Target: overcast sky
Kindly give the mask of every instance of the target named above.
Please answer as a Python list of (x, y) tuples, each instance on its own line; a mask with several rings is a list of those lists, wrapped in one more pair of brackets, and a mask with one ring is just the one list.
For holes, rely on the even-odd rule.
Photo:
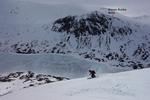
[(44, 3), (69, 3), (78, 5), (85, 6), (89, 9), (98, 9), (102, 7), (115, 8), (124, 8), (128, 10), (126, 12), (122, 12), (124, 15), (129, 16), (137, 16), (146, 15), (150, 15), (150, 0), (23, 0), (26, 1), (32, 1)]

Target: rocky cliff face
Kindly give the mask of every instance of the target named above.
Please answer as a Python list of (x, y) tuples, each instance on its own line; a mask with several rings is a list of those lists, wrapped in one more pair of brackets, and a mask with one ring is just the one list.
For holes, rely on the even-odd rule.
[[(120, 36), (126, 35), (130, 35), (132, 32), (132, 28), (131, 30), (130, 26), (126, 25), (125, 22), (124, 22), (118, 18), (107, 15), (104, 14), (97, 11), (96, 11), (89, 14), (81, 16), (69, 16), (62, 18), (59, 19), (54, 22), (52, 28), (53, 31), (64, 32), (74, 34), (77, 38), (81, 36), (90, 35), (100, 35), (108, 33), (108, 31), (110, 31), (111, 29), (110, 36), (115, 37), (117, 35), (122, 35)], [(113, 24), (119, 24), (123, 26), (117, 27)], [(115, 23), (116, 22), (118, 23)]]
[[(132, 29), (127, 23), (118, 18), (114, 17), (101, 13), (97, 11), (96, 11), (89, 14), (80, 16), (69, 16), (62, 18), (59, 19), (54, 22), (51, 30), (53, 31), (60, 32), (65, 32), (68, 36), (69, 37), (65, 40), (68, 41), (69, 41), (70, 38), (69, 35), (74, 35), (74, 36), (76, 39), (77, 44), (77, 48), (82, 48), (82, 49), (86, 47), (91, 48), (95, 44), (97, 44), (97, 46), (101, 48), (101, 45), (103, 45), (103, 43), (108, 50), (110, 47), (111, 40), (114, 39), (117, 41), (120, 38), (124, 37), (128, 35), (131, 35), (133, 30)], [(93, 38), (94, 36), (97, 41), (94, 43), (93, 42)]]

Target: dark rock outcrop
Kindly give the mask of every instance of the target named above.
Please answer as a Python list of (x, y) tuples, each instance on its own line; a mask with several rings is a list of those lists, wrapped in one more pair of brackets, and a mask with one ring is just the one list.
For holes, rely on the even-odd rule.
[(113, 37), (117, 35), (130, 35), (132, 33), (132, 29), (128, 26), (125, 25), (121, 27), (116, 27), (112, 25), (113, 21), (118, 20), (123, 24), (118, 18), (107, 15), (100, 13), (98, 11), (94, 11), (96, 12), (93, 12), (89, 14), (81, 16), (69, 16), (62, 18), (59, 19), (54, 22), (51, 30), (53, 31), (60, 32), (65, 32), (69, 34), (74, 34), (76, 38), (79, 38), (80, 36), (93, 35), (99, 35), (108, 33), (108, 31), (113, 30), (108, 34)]

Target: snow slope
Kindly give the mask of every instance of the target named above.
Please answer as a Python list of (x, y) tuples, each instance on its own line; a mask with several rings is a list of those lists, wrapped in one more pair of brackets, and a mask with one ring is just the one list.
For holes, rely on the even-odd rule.
[(144, 16), (134, 17), (133, 17), (135, 20), (140, 22), (143, 23), (150, 25), (150, 15), (142, 15)]
[(50, 83), (64, 80), (68, 80), (68, 78), (61, 77), (49, 75), (39, 74), (29, 71), (27, 72), (17, 72), (11, 73), (7, 75), (4, 75), (0, 76), (0, 96), (3, 96), (7, 94), (11, 93), (15, 91), (21, 90), (27, 88), (33, 87), (37, 87), (37, 86)]
[(34, 88), (31, 88), (19, 91), (0, 97), (0, 100), (47, 100), (149, 100), (150, 96), (149, 94), (150, 92), (150, 78), (147, 77), (150, 75), (150, 69), (147, 68), (147, 69), (133, 71), (118, 73), (112, 74), (100, 75), (98, 78), (92, 79), (87, 80), (86, 78), (77, 79), (49, 84)]

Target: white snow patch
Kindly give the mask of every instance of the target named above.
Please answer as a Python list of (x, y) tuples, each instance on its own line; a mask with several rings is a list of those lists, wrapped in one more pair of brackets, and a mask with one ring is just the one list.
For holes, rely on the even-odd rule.
[(31, 88), (24, 90), (12, 93), (8, 95), (0, 97), (1, 100), (48, 100), (149, 100), (150, 96), (149, 94), (150, 92), (150, 80), (148, 77), (150, 73), (150, 69), (142, 69), (144, 70), (140, 70), (127, 72), (113, 74), (101, 75), (97, 78), (93, 79), (89, 79), (89, 80), (85, 78), (69, 80), (70, 81), (64, 81), (50, 84), (41, 86), (42, 87)]

